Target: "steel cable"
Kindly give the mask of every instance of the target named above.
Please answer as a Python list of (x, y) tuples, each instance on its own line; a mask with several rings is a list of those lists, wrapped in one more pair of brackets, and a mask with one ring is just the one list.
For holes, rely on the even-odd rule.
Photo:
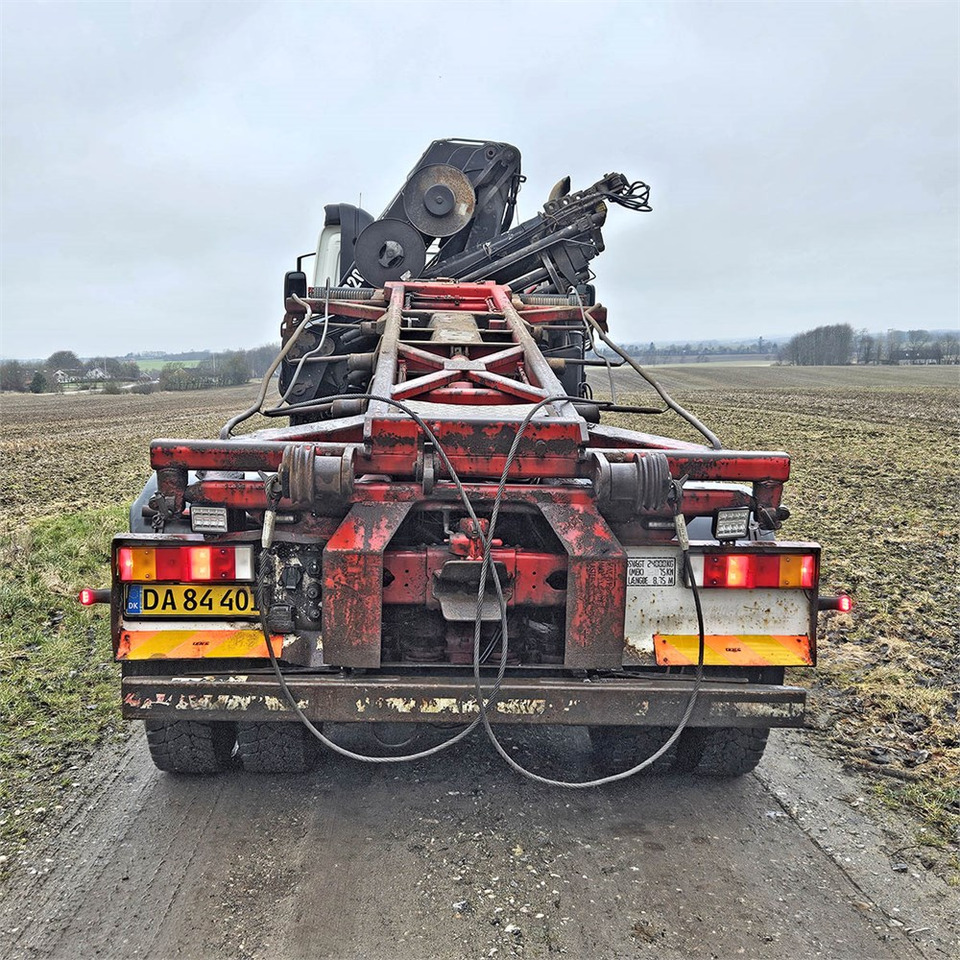
[[(269, 388), (269, 383), (280, 364), (291, 350), (313, 318), (313, 312), (308, 302), (293, 293), (292, 298), (305, 308), (306, 313), (304, 317), (278, 354), (263, 377), (258, 397), (254, 404), (241, 413), (228, 420), (220, 430), (219, 437), (222, 440), (230, 439), (234, 428), (260, 411)], [(329, 303), (326, 312), (325, 322), (329, 322)], [(324, 337), (326, 332), (325, 326)]]
[[(370, 395), (346, 394), (323, 398), (327, 402), (343, 399), (384, 402), (398, 409), (416, 422), (443, 462), (484, 549), (478, 587), (473, 649), (473, 670), (478, 716), (460, 732), (437, 745), (415, 753), (391, 757), (376, 757), (354, 752), (329, 739), (310, 721), (294, 697), (274, 651), (267, 620), (266, 582), (273, 556), (269, 549), (261, 550), (256, 584), (257, 602), (269, 660), (285, 698), (300, 721), (315, 738), (333, 752), (357, 761), (378, 764), (410, 762), (438, 754), (464, 739), (481, 723), (489, 740), (503, 760), (518, 773), (530, 780), (550, 786), (574, 789), (597, 787), (631, 777), (652, 765), (671, 748), (681, 735), (692, 715), (703, 680), (705, 632), (701, 602), (689, 558), (689, 548), (680, 507), (681, 491), (675, 490), (675, 522), (682, 549), (684, 568), (693, 593), (698, 624), (699, 644), (695, 682), (685, 710), (675, 730), (660, 748), (640, 763), (622, 772), (587, 781), (575, 782), (552, 779), (526, 769), (508, 754), (493, 731), (487, 711), (497, 701), (505, 674), (509, 646), (508, 610), (498, 572), (492, 558), (493, 538), (510, 471), (524, 433), (538, 411), (549, 403), (574, 399), (563, 395), (544, 398), (530, 409), (517, 429), (498, 484), (486, 533), (482, 529), (472, 504), (445, 450), (421, 416), (408, 406), (392, 398)], [(480, 667), (488, 652), (481, 656), (482, 611), (488, 571), (492, 572), (500, 613), (501, 655), (495, 682), (488, 698), (484, 694)], [(719, 449), (720, 441), (693, 417), (672, 401), (662, 388), (606, 337), (597, 323), (587, 315), (578, 294), (583, 319), (654, 388), (665, 403), (694, 425)], [(261, 409), (269, 379), (313, 316), (309, 304), (295, 296), (296, 300), (306, 308), (307, 314), (273, 364), (264, 379), (264, 387), (255, 406), (229, 421), (221, 432), (221, 439), (235, 426)], [(329, 309), (327, 305), (325, 320), (329, 321)], [(298, 405), (291, 405), (287, 410), (294, 411)]]
[(598, 335), (602, 341), (628, 364), (632, 367), (637, 374), (654, 389), (668, 407), (678, 414), (706, 438), (714, 449), (723, 449), (723, 445), (719, 438), (696, 417), (675, 401), (669, 395), (654, 377), (646, 372), (633, 358), (608, 337), (598, 322), (591, 317), (587, 312), (578, 291), (574, 289), (580, 308), (583, 319)]

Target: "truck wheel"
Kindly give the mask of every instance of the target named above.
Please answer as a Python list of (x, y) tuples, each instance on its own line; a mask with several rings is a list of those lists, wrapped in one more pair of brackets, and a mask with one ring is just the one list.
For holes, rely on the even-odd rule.
[(729, 727), (725, 728), (689, 728), (684, 731), (679, 742), (678, 765), (681, 769), (702, 775), (720, 778), (733, 778), (741, 776), (753, 770), (762, 758), (769, 733), (769, 728)]
[(212, 774), (222, 771), (230, 762), (236, 737), (234, 724), (226, 722), (203, 722), (188, 720), (144, 720), (148, 745), (153, 762), (158, 769), (168, 772), (182, 774)]
[(294, 774), (308, 772), (314, 768), (319, 757), (319, 742), (298, 720), (277, 722), (241, 722), (237, 726), (238, 755), (245, 769), (255, 773), (283, 773)]
[[(595, 766), (605, 775), (619, 773), (631, 768), (644, 761), (663, 746), (673, 732), (673, 728), (658, 726), (590, 726), (589, 730)], [(675, 743), (668, 752), (657, 760), (649, 769), (654, 770), (668, 769), (673, 765), (676, 749)]]

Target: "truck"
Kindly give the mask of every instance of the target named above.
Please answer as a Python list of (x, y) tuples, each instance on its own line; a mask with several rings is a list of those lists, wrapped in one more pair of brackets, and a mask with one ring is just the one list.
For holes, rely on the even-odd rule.
[[(740, 777), (759, 763), (771, 728), (803, 725), (806, 690), (785, 683), (785, 668), (815, 665), (818, 610), (848, 608), (850, 598), (819, 596), (821, 546), (775, 536), (790, 513), (781, 501), (791, 462), (786, 452), (730, 450), (609, 337), (606, 311), (596, 298), (591, 262), (603, 249), (602, 226), (611, 207), (649, 212), (649, 186), (613, 172), (576, 193), (561, 179), (534, 217), (514, 225), (521, 174), (519, 150), (502, 142), (452, 139), (432, 142), (379, 219), (351, 203), (328, 204), (317, 246), (284, 276), (280, 350), (253, 405), (226, 422), (217, 439), (155, 439), (150, 446), (151, 479), (130, 510), (130, 529), (112, 540), (110, 588), (83, 591), (81, 602), (110, 604), (113, 651), (121, 668), (122, 716), (143, 721), (153, 763), (172, 773), (211, 774), (237, 764), (258, 773), (303, 773), (320, 761), (324, 747), (360, 760), (398, 762), (439, 753), (481, 727), (507, 762), (535, 780), (563, 784), (522, 768), (496, 737), (506, 724), (587, 727), (598, 777), (577, 787), (623, 778), (655, 764), (715, 777)], [(633, 414), (638, 425), (669, 413), (680, 417), (704, 439), (691, 442), (603, 423), (610, 412)], [(617, 402), (612, 367), (631, 368), (658, 399), (648, 406)], [(365, 754), (336, 742), (338, 724), (363, 724), (386, 749)], [(414, 733), (428, 724), (443, 730), (441, 742), (420, 750)], [(610, 399), (594, 395), (609, 376)], [(244, 433), (254, 415), (267, 425)]]

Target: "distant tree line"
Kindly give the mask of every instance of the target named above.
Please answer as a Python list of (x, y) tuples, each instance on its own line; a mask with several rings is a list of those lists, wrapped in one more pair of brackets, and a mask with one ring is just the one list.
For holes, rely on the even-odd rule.
[[(0, 362), (0, 390), (40, 393), (97, 387), (108, 392), (118, 392), (120, 383), (137, 384), (136, 390), (146, 393), (154, 379), (129, 355), (124, 358), (101, 357), (82, 360), (72, 351), (61, 350), (55, 352), (39, 365), (10, 360)], [(189, 390), (244, 383), (252, 377), (262, 377), (277, 354), (280, 345), (272, 344), (252, 349), (214, 353), (205, 352), (198, 363), (191, 364), (180, 360), (165, 364), (156, 376), (156, 385), (163, 390)]]
[(841, 365), (850, 363), (854, 335), (853, 328), (848, 324), (833, 324), (819, 327), (792, 337), (780, 350), (780, 358), (782, 362), (798, 365)]
[(923, 329), (903, 330), (890, 329), (884, 334), (872, 334), (865, 330), (858, 331), (854, 338), (855, 359), (857, 363), (906, 364), (960, 364), (960, 334), (952, 331), (928, 331)]
[[(653, 341), (648, 344), (629, 343), (622, 346), (625, 351), (645, 364), (699, 362), (742, 356), (773, 357), (775, 352), (775, 346), (762, 336), (757, 338), (736, 343), (723, 343), (690, 341), (656, 345)], [(613, 356), (613, 352), (601, 347), (601, 354)]]
[(80, 389), (88, 389), (94, 385), (105, 388), (120, 381), (124, 382), (135, 381), (142, 376), (139, 366), (134, 362), (108, 357), (103, 357), (81, 360), (73, 351), (61, 350), (55, 352), (39, 365), (10, 360), (0, 363), (0, 390), (40, 393), (63, 390), (68, 384)]
[(960, 364), (960, 335), (951, 331), (930, 332), (922, 329), (904, 331), (892, 330), (878, 334), (863, 329), (855, 332), (849, 324), (838, 324), (818, 327), (793, 337), (777, 351), (780, 362), (798, 365), (884, 364)]
[(188, 364), (182, 361), (175, 361), (164, 364), (160, 372), (158, 385), (160, 389), (173, 391), (203, 389), (221, 386), (239, 385), (254, 377), (260, 378), (264, 375), (280, 349), (278, 344), (260, 346), (251, 350), (242, 350), (211, 354), (195, 364)]

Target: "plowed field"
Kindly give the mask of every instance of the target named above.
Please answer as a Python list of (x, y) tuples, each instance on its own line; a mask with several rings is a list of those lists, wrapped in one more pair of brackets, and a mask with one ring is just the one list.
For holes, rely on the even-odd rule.
[[(157, 436), (215, 437), (223, 421), (252, 402), (256, 387), (151, 396), (3, 396), (0, 442), (0, 715), (0, 882), (21, 890), (2, 919), (12, 956), (444, 957), (529, 955), (629, 956), (656, 948), (664, 957), (753, 956), (949, 956), (957, 943), (949, 906), (958, 877), (960, 739), (958, 550), (958, 373), (955, 368), (803, 369), (693, 365), (655, 370), (665, 385), (734, 448), (787, 450), (794, 465), (785, 503), (794, 511), (781, 537), (822, 542), (824, 592), (849, 590), (858, 603), (852, 615), (823, 615), (818, 667), (799, 678), (812, 688), (811, 729), (777, 737), (756, 775), (721, 787), (657, 780), (575, 798), (518, 783), (476, 742), (436, 763), (384, 773), (331, 760), (320, 775), (282, 783), (248, 778), (182, 784), (151, 769), (140, 736), (129, 737), (120, 719), (105, 613), (76, 610), (76, 587), (106, 583), (107, 543), (149, 474), (148, 443)], [(569, 776), (581, 775), (583, 737), (569, 731), (545, 740), (515, 740), (518, 755)], [(690, 428), (671, 416), (609, 418), (616, 424), (696, 440)], [(615, 373), (618, 399), (651, 401), (622, 370)], [(161, 905), (156, 923), (128, 924), (146, 898)], [(882, 820), (891, 805), (908, 815), (894, 830)], [(594, 381), (598, 397), (609, 389), (603, 374)]]
[(252, 386), (186, 393), (102, 395), (84, 392), (36, 395), (2, 394), (0, 405), (0, 535), (18, 529), (25, 520), (85, 508), (128, 502), (138, 493), (149, 476), (149, 441), (158, 437), (216, 437), (221, 425), (233, 414), (251, 404), (257, 393)]

